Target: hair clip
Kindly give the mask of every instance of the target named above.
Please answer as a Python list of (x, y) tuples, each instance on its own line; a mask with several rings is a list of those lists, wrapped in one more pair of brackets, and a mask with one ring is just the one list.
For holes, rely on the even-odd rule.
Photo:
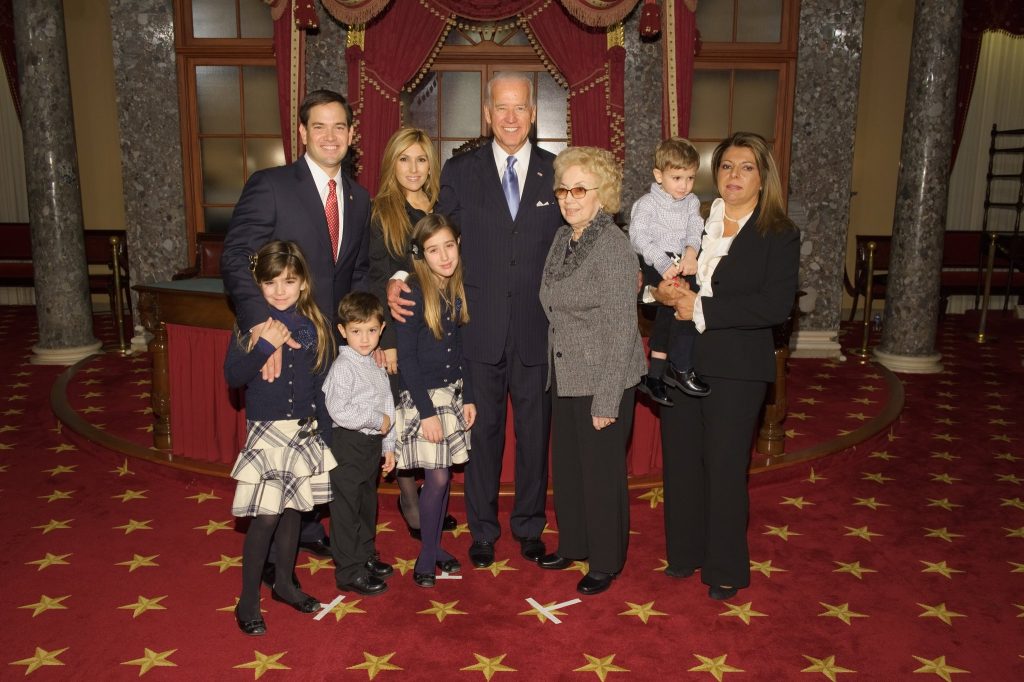
[(410, 243), (408, 250), (413, 259), (420, 260), (424, 258), (422, 249), (419, 244), (414, 241)]
[(258, 254), (253, 254), (249, 256), (249, 265), (251, 273), (255, 273), (258, 261)]

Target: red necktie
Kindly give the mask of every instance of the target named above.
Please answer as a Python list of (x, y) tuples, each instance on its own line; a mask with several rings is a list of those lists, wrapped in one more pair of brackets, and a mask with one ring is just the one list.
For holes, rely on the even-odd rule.
[(339, 251), (340, 228), (339, 211), (336, 189), (336, 181), (332, 178), (328, 183), (329, 190), (325, 207), (326, 217), (331, 241), (333, 260), (337, 263)]

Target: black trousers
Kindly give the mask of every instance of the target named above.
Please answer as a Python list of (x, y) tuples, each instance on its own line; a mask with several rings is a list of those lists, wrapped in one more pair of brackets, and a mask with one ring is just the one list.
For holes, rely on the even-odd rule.
[(510, 523), (512, 533), (519, 538), (539, 538), (546, 523), (545, 511), (548, 476), (548, 446), (550, 422), (550, 399), (546, 389), (546, 365), (524, 365), (515, 349), (510, 333), (501, 362), (492, 364), (467, 361), (477, 408), (477, 418), (471, 432), (471, 453), (465, 468), (465, 500), (469, 527), (474, 540), (495, 542), (502, 533), (497, 516), (499, 490), (505, 441), (507, 402), (511, 395), (516, 442), (515, 465), (515, 498)]
[(609, 574), (621, 571), (625, 561), (629, 536), (629, 506), (627, 482), (626, 448), (632, 425), (635, 387), (623, 392), (616, 421), (611, 425), (599, 431), (594, 428), (591, 413), (592, 396), (574, 397), (554, 397), (552, 401), (552, 473), (555, 511), (559, 529), (559, 545), (556, 553), (561, 557), (577, 560), (589, 559), (590, 570)]
[(347, 584), (366, 573), (365, 563), (374, 556), (377, 509), (377, 482), (380, 469), (382, 435), (368, 435), (334, 426), (332, 436), (332, 451), (338, 464), (329, 474), (334, 497), (329, 505), (331, 516), (331, 547), (335, 568), (335, 576), (337, 584)]
[[(670, 361), (680, 370), (692, 370), (692, 351), (694, 340), (698, 333), (692, 321), (681, 321), (674, 318), (674, 308), (658, 305), (650, 339), (650, 351), (666, 353)], [(644, 284), (656, 287), (663, 279), (655, 269), (640, 258), (641, 268)], [(693, 291), (698, 292), (700, 288), (697, 284), (694, 276), (683, 277)]]
[(669, 565), (678, 569), (701, 569), (702, 583), (743, 588), (750, 584), (747, 526), (749, 505), (747, 481), (752, 442), (767, 386), (766, 382), (734, 380), (703, 376), (711, 388), (710, 395), (702, 398), (690, 397), (677, 390), (671, 393), (675, 407), (661, 407), (661, 433), (663, 450), (664, 506), (667, 557)]

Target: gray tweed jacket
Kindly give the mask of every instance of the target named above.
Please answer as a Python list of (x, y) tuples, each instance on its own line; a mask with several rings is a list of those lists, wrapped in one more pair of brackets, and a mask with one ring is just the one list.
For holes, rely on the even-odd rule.
[(581, 237), (573, 252), (566, 256), (572, 230), (566, 224), (557, 232), (546, 260), (540, 292), (540, 299), (549, 321), (549, 389), (554, 371), (558, 396), (593, 396), (591, 416), (617, 417), (623, 391), (637, 384), (647, 369), (637, 323), (636, 300), (638, 262), (627, 237), (606, 213), (600, 211)]

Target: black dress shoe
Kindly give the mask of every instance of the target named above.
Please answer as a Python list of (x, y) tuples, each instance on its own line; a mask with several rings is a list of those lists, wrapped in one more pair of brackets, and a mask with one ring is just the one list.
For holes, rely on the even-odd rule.
[(670, 565), (665, 570), (665, 575), (675, 578), (687, 578), (693, 575), (696, 569), (692, 568), (686, 569), (674, 567)]
[(442, 526), (442, 530), (450, 532), (456, 530), (458, 526), (458, 523), (454, 516), (447, 514), (444, 519)]
[[(264, 568), (262, 574), (262, 580), (268, 587), (273, 588), (276, 580), (276, 568), (274, 564), (268, 562), (264, 564)], [(293, 586), (297, 589), (301, 589), (301, 586), (295, 573), (293, 570), (292, 577)]]
[(370, 574), (375, 577), (381, 579), (385, 579), (389, 577), (393, 574), (393, 566), (375, 559), (371, 559), (366, 562), (365, 567)]
[(474, 540), (472, 543), (468, 553), (471, 561), (475, 567), (484, 568), (491, 566), (494, 562), (495, 550), (493, 542), (480, 540)]
[(423, 588), (433, 588), (436, 584), (436, 578), (434, 574), (428, 573), (419, 573), (414, 571), (413, 578), (416, 585)]
[(739, 588), (733, 587), (713, 586), (715, 585), (709, 587), (709, 591), (708, 593), (710, 598), (721, 601), (728, 599), (736, 595)]
[(542, 569), (557, 570), (561, 570), (567, 568), (573, 564), (573, 560), (560, 556), (555, 553), (548, 554), (540, 558), (537, 563)]
[(311, 613), (317, 611), (321, 608), (321, 603), (317, 599), (307, 595), (295, 602), (290, 601), (281, 596), (275, 591), (272, 590), (271, 595), (273, 600), (289, 605), (294, 609), (302, 613)]
[(592, 571), (588, 573), (581, 579), (577, 585), (577, 590), (580, 594), (587, 595), (594, 595), (603, 592), (609, 588), (615, 576), (612, 574), (601, 573)]
[(251, 636), (260, 636), (266, 634), (266, 625), (263, 618), (259, 616), (252, 620), (241, 620), (236, 606), (234, 613), (238, 627), (245, 634)]
[(535, 562), (539, 561), (546, 553), (546, 547), (538, 537), (528, 538), (515, 537), (520, 543), (522, 556), (530, 561)]
[(702, 397), (707, 396), (710, 392), (710, 387), (699, 378), (693, 369), (681, 371), (669, 362), (662, 378), (663, 382), (680, 390), (686, 394), (695, 397)]
[(366, 597), (382, 594), (388, 589), (388, 584), (379, 578), (371, 575), (363, 575), (348, 583), (336, 585), (340, 591), (351, 591)]
[(461, 564), (457, 559), (453, 558), (445, 561), (437, 561), (436, 564), (437, 568), (443, 572), (449, 574), (455, 574), (461, 572)]
[(641, 381), (637, 388), (654, 402), (661, 405), (671, 407), (675, 405), (669, 396), (666, 387), (666, 382), (656, 377), (646, 375)]
[(308, 542), (299, 542), (299, 548), (316, 556), (323, 558), (328, 558), (332, 557), (329, 538), (326, 536), (319, 540)]

